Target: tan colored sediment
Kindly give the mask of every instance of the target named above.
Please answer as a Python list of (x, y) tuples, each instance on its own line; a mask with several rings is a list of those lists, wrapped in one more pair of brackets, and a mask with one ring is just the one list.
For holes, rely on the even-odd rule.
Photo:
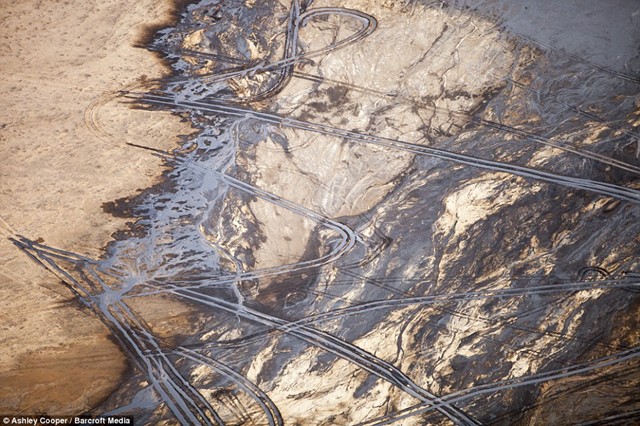
[(0, 412), (72, 414), (96, 404), (117, 386), (126, 367), (126, 360), (116, 345), (106, 338), (106, 329), (96, 318), (67, 303), (71, 295), (58, 280), (18, 250), (7, 238), (19, 234), (31, 239), (43, 238), (44, 244), (97, 258), (113, 232), (126, 227), (125, 221), (102, 212), (102, 203), (133, 195), (157, 181), (162, 169), (160, 160), (147, 151), (127, 146), (126, 142), (167, 150), (176, 146), (179, 134), (191, 133), (191, 129), (177, 117), (164, 113), (133, 110), (112, 95), (117, 91), (163, 75), (167, 72), (161, 60), (147, 50), (134, 47), (148, 26), (168, 24), (174, 7), (171, 1), (78, 0), (54, 1), (25, 0), (18, 2), (0, 1), (0, 240)]

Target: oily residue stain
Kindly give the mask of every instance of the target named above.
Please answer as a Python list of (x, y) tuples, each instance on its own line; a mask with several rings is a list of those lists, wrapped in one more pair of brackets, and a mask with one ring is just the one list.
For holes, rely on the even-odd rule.
[(103, 206), (108, 212), (137, 218), (135, 230), (111, 244), (104, 260), (91, 259), (20, 237), (13, 242), (71, 286), (85, 306), (105, 322), (131, 358), (136, 374), (96, 412), (135, 413), (145, 424), (174, 419), (183, 424), (546, 424), (632, 418), (640, 412), (637, 328), (618, 328), (635, 315), (638, 295), (639, 186), (638, 182), (637, 77), (533, 38), (520, 20), (525, 8), (495, 9), (495, 2), (472, 1), (468, 5), (413, 2), (374, 4), (358, 0), (267, 2), (204, 0), (186, 7), (179, 25), (162, 32), (150, 45), (170, 60), (175, 74), (156, 90), (123, 93), (137, 107), (166, 109), (187, 116), (200, 131), (174, 153), (155, 152), (167, 161), (170, 186)]

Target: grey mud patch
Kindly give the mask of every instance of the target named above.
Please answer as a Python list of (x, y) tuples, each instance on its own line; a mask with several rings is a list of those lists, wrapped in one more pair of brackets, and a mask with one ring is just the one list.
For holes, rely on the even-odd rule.
[[(615, 59), (588, 52), (576, 39), (580, 23), (533, 32), (526, 18), (529, 6), (499, 1), (438, 2), (292, 1), (203, 1), (187, 6), (177, 26), (159, 31), (150, 46), (171, 61), (174, 73), (159, 89), (124, 93), (136, 106), (169, 110), (188, 118), (201, 131), (173, 153), (157, 152), (170, 167), (166, 185), (132, 202), (105, 204), (106, 210), (136, 218), (135, 229), (110, 245), (105, 259), (91, 259), (21, 237), (15, 243), (72, 287), (88, 309), (104, 321), (132, 359), (135, 374), (96, 413), (133, 414), (144, 423), (219, 424), (556, 424), (634, 419), (640, 414), (636, 308), (638, 299), (639, 169), (638, 95), (637, 52), (620, 48)], [(603, 46), (631, 36), (618, 33), (598, 38)], [(541, 1), (531, 20), (555, 12)], [(558, 34), (570, 34), (560, 46)]]

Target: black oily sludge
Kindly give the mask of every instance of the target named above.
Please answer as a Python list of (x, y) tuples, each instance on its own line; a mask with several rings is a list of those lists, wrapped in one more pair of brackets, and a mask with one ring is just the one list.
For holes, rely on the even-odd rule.
[[(640, 406), (634, 391), (640, 379), (637, 366), (638, 216), (637, 108), (638, 78), (613, 64), (603, 65), (544, 40), (554, 31), (533, 36), (521, 21), (525, 9), (506, 4), (496, 12), (495, 2), (441, 3), (292, 2), (204, 1), (188, 6), (178, 26), (160, 32), (151, 47), (173, 60), (175, 73), (158, 90), (121, 92), (120, 96), (137, 107), (162, 108), (187, 116), (200, 132), (173, 153), (157, 152), (171, 168), (166, 189), (147, 193), (133, 211), (145, 213), (135, 225), (145, 229), (111, 244), (106, 259), (95, 260), (16, 236), (14, 243), (71, 287), (83, 304), (104, 322), (129, 355), (136, 372), (96, 414), (134, 414), (144, 425), (166, 420), (187, 424), (430, 424), (539, 424), (633, 418)], [(191, 313), (180, 318), (167, 312), (181, 304)]]

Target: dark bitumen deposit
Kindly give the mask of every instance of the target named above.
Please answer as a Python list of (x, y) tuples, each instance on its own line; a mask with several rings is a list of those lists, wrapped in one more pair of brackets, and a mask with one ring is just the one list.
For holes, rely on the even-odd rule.
[(337, 0), (305, 1), (205, 0), (185, 6), (177, 26), (159, 31), (148, 47), (167, 58), (173, 76), (121, 94), (133, 107), (175, 112), (198, 129), (176, 152), (154, 151), (169, 167), (164, 183), (134, 199), (105, 205), (110, 211), (132, 218), (131, 230), (109, 245), (105, 258), (92, 259), (22, 238), (14, 242), (71, 286), (85, 306), (106, 324), (129, 356), (133, 374), (94, 414), (133, 414), (140, 424), (311, 425), (433, 425), (636, 424), (640, 420), (638, 313), (640, 202), (640, 73), (640, 7), (634, 1), (586, 2), (459, 0), (450, 2)]

